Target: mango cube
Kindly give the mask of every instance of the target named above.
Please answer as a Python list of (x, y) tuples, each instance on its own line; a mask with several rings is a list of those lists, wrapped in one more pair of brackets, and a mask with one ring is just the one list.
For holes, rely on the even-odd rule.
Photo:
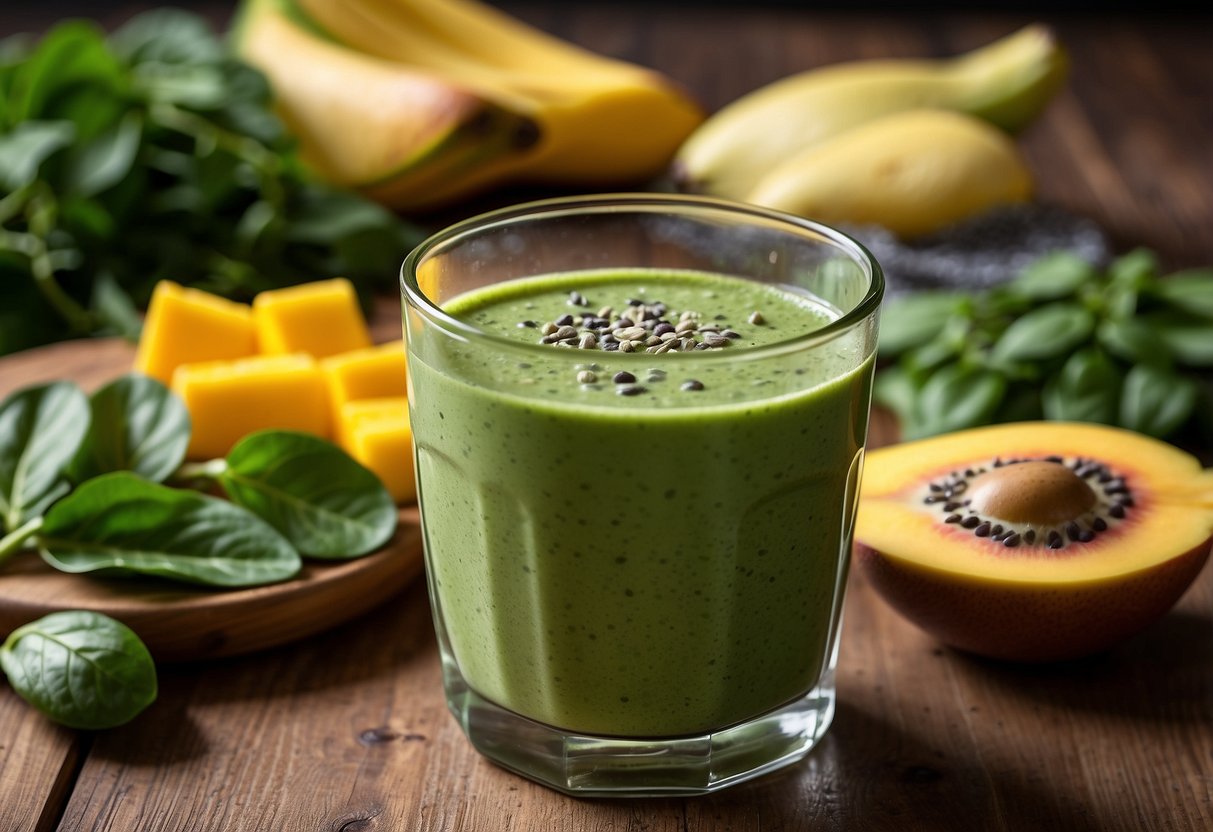
[(138, 347), (133, 369), (169, 384), (176, 368), (184, 364), (241, 358), (257, 354), (257, 342), (252, 310), (248, 305), (230, 301), (203, 291), (184, 287), (174, 282), (162, 280), (154, 288)]
[(337, 433), (339, 442), (348, 453), (378, 476), (397, 503), (409, 502), (416, 499), (412, 437), (406, 397), (395, 397), (348, 402), (339, 409)]
[(226, 455), (235, 443), (251, 432), (272, 428), (300, 431), (327, 438), (330, 434), (330, 413), (323, 373), (312, 357), (304, 353), (284, 356), (258, 356), (234, 361), (182, 365), (173, 375), (172, 388), (184, 401), (192, 419), (192, 434), (188, 454), (192, 458), (214, 458)]
[(345, 403), (358, 400), (405, 396), (406, 389), (406, 363), (404, 345), (401, 340), (382, 345), (335, 355), (323, 360), (321, 366), (325, 373), (334, 413), (338, 412)]
[(313, 282), (292, 287), (261, 292), (254, 298), (253, 309), (260, 351), (268, 356), (306, 352), (317, 359), (340, 353), (370, 347), (371, 339), (352, 284), (345, 278)]

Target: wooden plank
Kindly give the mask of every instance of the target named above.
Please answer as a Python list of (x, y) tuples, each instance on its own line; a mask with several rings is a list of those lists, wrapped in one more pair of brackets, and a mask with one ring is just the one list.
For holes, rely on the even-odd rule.
[(75, 780), (77, 766), (86, 745), (85, 737), (53, 724), (23, 701), (6, 685), (0, 685), (0, 829), (13, 832), (46, 832), (54, 828)]

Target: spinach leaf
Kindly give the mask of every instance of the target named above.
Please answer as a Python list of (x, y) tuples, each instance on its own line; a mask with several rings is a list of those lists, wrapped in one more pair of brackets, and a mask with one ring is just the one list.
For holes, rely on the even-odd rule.
[(92, 417), (88, 432), (67, 471), (71, 479), (79, 483), (102, 474), (117, 471), (132, 471), (153, 482), (163, 481), (179, 467), (185, 456), (191, 429), (189, 414), (182, 400), (156, 379), (132, 372), (112, 382), (94, 393), (90, 400)]
[(39, 536), (44, 560), (56, 568), (69, 573), (146, 574), (194, 584), (229, 587), (268, 584), (293, 577), (302, 568), (298, 553), (276, 530), (241, 507), (220, 499), (154, 484), (128, 472), (116, 472), (88, 480), (48, 512)]
[(1181, 377), (1172, 371), (1145, 364), (1134, 366), (1126, 375), (1121, 398), (1119, 420), (1123, 427), (1160, 438), (1165, 438), (1184, 424), (1192, 414), (1198, 398), (1198, 387), (1192, 380)]
[(67, 493), (69, 487), (64, 478), (64, 470), (81, 444), (89, 425), (88, 401), (78, 387), (68, 382), (56, 382), (17, 391), (0, 404), (0, 527), (10, 532), (45, 512), (52, 503)]
[(993, 358), (997, 361), (1017, 361), (1045, 359), (1065, 354), (1086, 340), (1095, 327), (1095, 318), (1090, 311), (1076, 304), (1059, 302), (1044, 306), (1027, 313), (1010, 324), (993, 347)]
[(1087, 348), (1073, 353), (1062, 367), (1060, 373), (1048, 381), (1044, 387), (1042, 400), (1044, 417), (1051, 420), (1092, 422), (1116, 425), (1120, 402), (1121, 372), (1099, 349)]
[(375, 475), (331, 443), (306, 434), (273, 430), (257, 432), (241, 440), (227, 457), (227, 467), (218, 480), (231, 500), (258, 515), (280, 531), (303, 555), (317, 558), (344, 559), (366, 554), (382, 546), (395, 531), (399, 515), (391, 497)]
[(154, 701), (157, 695), (157, 677), (152, 657), (138, 636), (123, 624), (107, 616), (92, 611), (65, 611), (51, 614), (15, 629), (0, 649), (0, 665), (16, 693), (49, 718), (68, 727), (93, 730), (114, 727), (128, 722)]

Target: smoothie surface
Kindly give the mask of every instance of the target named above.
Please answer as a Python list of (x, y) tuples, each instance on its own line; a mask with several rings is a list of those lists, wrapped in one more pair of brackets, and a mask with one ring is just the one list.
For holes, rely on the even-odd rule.
[[(810, 334), (836, 320), (840, 313), (807, 292), (705, 272), (643, 269), (620, 269), (556, 274), (510, 281), (455, 297), (442, 304), (445, 312), (482, 332), (522, 345), (541, 346), (544, 351), (562, 351), (565, 362), (503, 361), (495, 371), (503, 384), (514, 382), (528, 394), (583, 406), (624, 404), (610, 399), (617, 393), (633, 398), (626, 404), (632, 408), (693, 407), (752, 399), (759, 388), (767, 385), (788, 386), (781, 375), (799, 372), (791, 366), (761, 366), (761, 362), (734, 362), (728, 358)], [(575, 334), (564, 344), (553, 342), (562, 326)], [(665, 352), (656, 341), (663, 334), (676, 347)], [(618, 346), (631, 329), (633, 351)], [(815, 352), (816, 361), (829, 360), (833, 353), (828, 349)], [(632, 381), (615, 382), (620, 372), (634, 376)], [(836, 378), (842, 371), (824, 373)]]

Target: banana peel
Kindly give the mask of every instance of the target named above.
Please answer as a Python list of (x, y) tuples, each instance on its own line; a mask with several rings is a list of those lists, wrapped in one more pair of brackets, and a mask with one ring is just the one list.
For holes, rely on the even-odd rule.
[(802, 72), (759, 89), (731, 103), (703, 123), (679, 150), (672, 170), (683, 189), (744, 200), (776, 165), (816, 144), (825, 142), (871, 120), (902, 111), (926, 108), (952, 110), (980, 118), (1012, 133), (1026, 126), (1045, 106), (1066, 76), (1067, 57), (1049, 28), (1034, 24), (970, 53), (944, 60), (894, 60), (851, 62)]
[(324, 179), (342, 186), (371, 187), (384, 180), (423, 180), (467, 168), (491, 147), (498, 152), (521, 154), (535, 133), (528, 119), (489, 102), (473, 91), (409, 68), (352, 51), (321, 37), (287, 13), (282, 0), (248, 0), (232, 34), (242, 56), (265, 73), (275, 92), (277, 109), (299, 141), (301, 159)]
[(356, 188), (387, 205), (406, 211), (430, 211), (494, 187), (512, 183), (604, 187), (638, 184), (663, 172), (680, 144), (703, 119), (701, 108), (658, 73), (581, 50), (471, 0), (245, 0), (245, 14), (236, 41), (241, 54), (268, 74), (285, 120), (300, 136), (305, 161), (334, 183)]
[(905, 238), (926, 234), (999, 205), (1026, 201), (1031, 195), (1033, 180), (1011, 137), (987, 122), (961, 113), (937, 110), (910, 110), (875, 119), (803, 150), (771, 169), (746, 197), (749, 202), (830, 223), (877, 224)]

